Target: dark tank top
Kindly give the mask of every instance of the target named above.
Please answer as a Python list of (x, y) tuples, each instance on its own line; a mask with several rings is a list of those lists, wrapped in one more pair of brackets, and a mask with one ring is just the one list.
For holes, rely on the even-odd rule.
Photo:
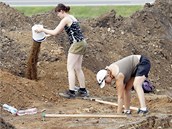
[(82, 33), (80, 28), (79, 23), (78, 21), (75, 21), (71, 18), (73, 22), (72, 22), (71, 26), (67, 26), (67, 24), (64, 28), (69, 38), (70, 44), (77, 42), (79, 42), (83, 40), (84, 38), (84, 37)]

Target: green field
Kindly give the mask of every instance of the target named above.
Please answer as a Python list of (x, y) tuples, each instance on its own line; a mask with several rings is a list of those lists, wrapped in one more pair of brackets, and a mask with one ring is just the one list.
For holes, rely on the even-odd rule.
[[(126, 17), (130, 16), (132, 14), (137, 11), (142, 9), (144, 7), (142, 6), (71, 6), (71, 8), (70, 13), (74, 15), (75, 17), (82, 18), (94, 18), (111, 11), (113, 8), (117, 13), (117, 15), (120, 15)], [(21, 12), (23, 12), (26, 16), (30, 16), (35, 14), (42, 13), (49, 11), (55, 8), (56, 7), (14, 7)]]

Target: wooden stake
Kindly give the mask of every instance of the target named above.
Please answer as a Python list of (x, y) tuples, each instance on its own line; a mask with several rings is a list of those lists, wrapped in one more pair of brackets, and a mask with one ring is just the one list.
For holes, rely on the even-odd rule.
[(64, 117), (67, 118), (65, 117), (69, 118), (73, 117), (86, 118), (125, 118), (128, 116), (124, 115), (106, 115), (92, 114), (44, 114), (43, 118), (44, 117), (48, 117), (52, 118), (59, 117)]
[[(118, 105), (117, 103), (114, 103), (106, 101), (96, 99), (92, 99), (90, 100), (95, 101), (103, 104), (107, 104), (115, 106), (119, 106)], [(132, 110), (134, 110), (138, 111), (138, 109), (139, 108), (130, 106), (131, 111)], [(124, 105), (123, 106), (124, 108)]]

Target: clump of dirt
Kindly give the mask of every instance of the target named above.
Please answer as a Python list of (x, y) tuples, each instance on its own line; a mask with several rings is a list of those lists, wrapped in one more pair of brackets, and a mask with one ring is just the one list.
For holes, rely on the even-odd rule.
[(95, 20), (97, 21), (93, 21), (96, 23), (93, 23), (92, 27), (110, 27), (119, 28), (122, 23), (122, 21), (125, 19), (121, 16), (119, 16), (117, 17), (115, 10), (110, 10), (112, 11), (108, 13), (103, 15), (97, 19)]
[[(97, 71), (103, 68), (113, 62), (125, 56), (132, 54), (140, 54), (148, 56), (150, 58), (152, 66), (149, 78), (156, 88), (155, 94), (146, 94), (146, 102), (151, 114), (146, 117), (146, 120), (144, 118), (136, 117), (129, 119), (90, 119), (86, 118), (78, 119), (58, 119), (58, 124), (56, 119), (48, 120), (44, 123), (40, 120), (39, 112), (36, 116), (26, 116), (20, 117), (12, 116), (6, 112), (2, 111), (2, 116), (4, 120), (13, 124), (17, 128), (23, 128), (21, 127), (32, 129), (40, 127), (44, 124), (43, 129), (64, 128), (80, 128), (84, 129), (97, 127), (98, 128), (120, 128), (123, 124), (125, 129), (133, 126), (133, 122), (140, 120), (136, 127), (143, 128), (147, 128), (147, 125), (152, 126), (152, 128), (168, 128), (172, 127), (171, 122), (171, 115), (161, 119), (162, 114), (168, 114), (172, 113), (171, 106), (171, 94), (172, 88), (171, 84), (172, 72), (172, 55), (171, 51), (172, 45), (172, 3), (168, 0), (157, 0), (152, 4), (146, 3), (143, 10), (135, 12), (132, 16), (128, 17), (117, 16), (115, 10), (103, 15), (96, 19), (79, 19), (83, 32), (88, 43), (88, 47), (86, 55), (84, 57), (83, 66), (86, 79), (86, 84), (91, 96), (94, 96), (107, 99), (107, 97), (116, 96), (116, 94), (114, 86), (108, 86), (103, 89), (98, 88), (95, 75)], [(1, 59), (0, 66), (1, 79), (0, 92), (0, 97), (1, 103), (6, 103), (16, 107), (18, 109), (23, 109), (31, 107), (36, 107), (40, 110), (45, 108), (50, 113), (90, 113), (92, 114), (97, 113), (102, 114), (107, 113), (114, 114), (116, 109), (109, 105), (104, 105), (98, 104), (88, 101), (78, 99), (68, 100), (59, 97), (58, 93), (68, 88), (66, 64), (67, 53), (69, 46), (68, 40), (66, 34), (62, 33), (56, 36), (47, 38), (47, 41), (41, 43), (40, 51), (38, 56), (37, 71), (38, 76), (37, 81), (27, 79), (26, 76), (27, 62), (32, 49), (32, 41), (31, 26), (35, 24), (42, 24), (47, 28), (54, 29), (58, 24), (60, 20), (54, 12), (54, 10), (49, 12), (28, 17), (19, 12), (13, 8), (1, 2), (0, 5), (0, 27), (0, 55)], [(132, 104), (137, 107), (139, 106), (138, 100), (136, 94), (132, 93)], [(126, 125), (127, 122), (131, 125)], [(164, 122), (164, 120), (169, 122)], [(147, 124), (145, 125), (145, 120)]]
[(14, 126), (9, 123), (6, 123), (3, 118), (0, 117), (0, 125), (1, 129), (16, 129)]

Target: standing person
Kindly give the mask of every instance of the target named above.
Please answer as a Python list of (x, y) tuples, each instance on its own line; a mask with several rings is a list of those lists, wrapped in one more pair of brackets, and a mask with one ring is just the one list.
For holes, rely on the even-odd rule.
[(97, 80), (99, 84), (99, 85), (102, 89), (105, 85), (105, 84), (109, 84), (113, 81), (111, 80), (115, 80), (116, 84), (118, 99), (118, 106), (117, 113), (122, 113), (123, 103), (124, 105), (124, 112), (125, 114), (129, 114), (131, 113), (130, 108), (130, 104), (131, 94), (130, 92), (133, 86), (137, 93), (139, 99), (140, 105), (140, 109), (139, 107), (138, 113), (145, 114), (149, 111), (148, 110), (145, 103), (144, 90), (143, 92), (142, 84), (147, 77), (150, 70), (151, 65), (149, 59), (148, 60), (145, 56), (139, 55), (130, 55), (120, 60), (115, 62), (108, 66), (106, 68), (99, 71), (96, 76), (97, 76)]
[[(59, 93), (60, 96), (67, 98), (75, 98), (76, 96), (83, 97), (88, 96), (88, 93), (85, 86), (85, 78), (84, 74), (82, 70), (82, 66), (83, 56), (85, 53), (87, 45), (87, 43), (84, 38), (83, 34), (81, 31), (78, 20), (72, 15), (69, 14), (70, 8), (70, 7), (60, 3), (57, 6), (55, 9), (55, 13), (61, 18), (61, 20), (57, 27), (53, 30), (49, 30), (42, 27), (41, 29), (41, 27), (36, 30), (38, 32), (44, 32), (47, 34), (52, 35), (56, 35), (62, 32), (62, 30), (65, 30), (69, 38), (70, 43), (71, 45), (68, 51), (67, 64), (68, 78), (69, 86), (69, 90), (63, 93)], [(75, 92), (75, 82), (76, 78), (75, 77), (75, 73), (79, 82), (80, 86), (80, 87), (78, 90), (78, 92)]]

